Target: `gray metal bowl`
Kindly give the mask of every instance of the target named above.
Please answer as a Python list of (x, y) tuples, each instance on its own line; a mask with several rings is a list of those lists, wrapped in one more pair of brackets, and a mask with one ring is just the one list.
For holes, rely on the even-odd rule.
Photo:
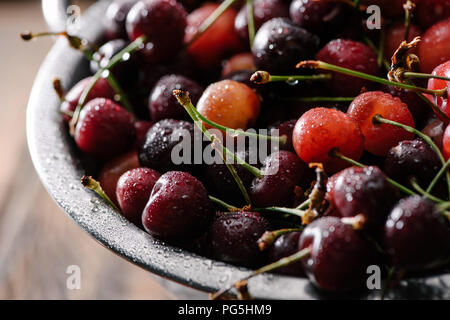
[[(169, 245), (157, 240), (127, 221), (92, 192), (83, 188), (80, 183), (80, 178), (84, 172), (76, 150), (62, 122), (58, 109), (60, 103), (52, 87), (52, 79), (56, 76), (60, 78), (65, 87), (70, 86), (88, 74), (88, 64), (80, 53), (68, 47), (65, 39), (59, 39), (46, 58), (37, 76), (31, 94), (27, 111), (27, 135), (30, 153), (37, 172), (47, 190), (57, 203), (78, 225), (106, 247), (130, 261), (158, 275), (188, 286), (207, 292), (213, 292), (236, 281), (248, 274), (249, 270), (199, 256)], [(317, 290), (305, 279), (268, 274), (264, 274), (249, 280), (249, 289), (252, 297), (266, 299), (313, 299), (330, 298)], [(450, 274), (404, 280), (397, 289), (389, 291), (388, 298), (421, 298), (450, 299)], [(80, 35), (94, 41), (102, 32), (101, 17), (108, 3), (104, 2), (97, 2), (86, 11), (82, 18)], [(367, 299), (378, 299), (379, 290), (359, 295), (346, 296), (346, 298)]]

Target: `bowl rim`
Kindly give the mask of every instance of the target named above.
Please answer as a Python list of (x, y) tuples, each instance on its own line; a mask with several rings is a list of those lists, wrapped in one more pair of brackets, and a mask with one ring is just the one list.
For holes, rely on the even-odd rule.
[[(58, 112), (60, 102), (51, 85), (55, 76), (60, 78), (65, 87), (71, 86), (87, 74), (87, 63), (82, 55), (69, 47), (64, 39), (58, 39), (43, 62), (33, 85), (28, 104), (26, 117), (27, 141), (33, 164), (45, 188), (61, 209), (85, 231), (110, 250), (133, 263), (155, 274), (190, 287), (209, 292), (214, 292), (233, 283), (249, 274), (250, 270), (200, 256), (164, 243), (154, 238), (126, 220), (92, 192), (82, 187), (80, 181), (83, 171), (76, 149), (70, 138)], [(328, 297), (317, 290), (307, 279), (271, 274), (263, 274), (249, 280), (249, 292), (255, 299), (320, 299)], [(82, 16), (80, 34), (84, 37), (93, 41), (99, 38), (104, 29), (98, 16), (104, 12), (109, 2), (101, 1), (93, 4)], [(357, 299), (377, 299), (381, 290), (375, 290), (369, 293), (346, 297)], [(444, 274), (438, 278), (446, 277), (445, 281), (450, 285), (450, 275)]]

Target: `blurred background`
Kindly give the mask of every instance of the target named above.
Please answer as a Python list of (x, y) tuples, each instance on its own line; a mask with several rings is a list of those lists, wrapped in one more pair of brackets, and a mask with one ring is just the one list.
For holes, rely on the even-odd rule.
[[(1, 99), (0, 116), (0, 144), (2, 153), (0, 169), (0, 299), (173, 299), (178, 286), (169, 290), (162, 287), (158, 278), (117, 256), (99, 244), (83, 231), (59, 209), (44, 189), (35, 172), (27, 150), (25, 124), (26, 105), (33, 82), (40, 65), (53, 43), (52, 38), (43, 38), (30, 42), (23, 42), (18, 35), (25, 30), (42, 31), (47, 28), (41, 14), (40, 1), (0, 1), (0, 38), (1, 42), (0, 57), (0, 95)], [(66, 286), (67, 277), (66, 270), (69, 265), (78, 265), (81, 269), (81, 290), (68, 290)], [(89, 5), (89, 1), (75, 1), (83, 10)]]

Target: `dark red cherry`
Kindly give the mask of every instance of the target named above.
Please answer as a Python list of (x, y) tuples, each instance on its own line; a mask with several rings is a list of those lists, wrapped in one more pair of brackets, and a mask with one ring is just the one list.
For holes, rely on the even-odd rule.
[(132, 6), (136, 3), (136, 0), (114, 0), (108, 7), (106, 11), (103, 23), (105, 27), (105, 34), (109, 40), (118, 39), (127, 39), (127, 35), (125, 27), (125, 23), (127, 15)]
[(410, 177), (415, 177), (420, 185), (426, 188), (440, 169), (441, 163), (435, 151), (423, 140), (401, 141), (398, 145), (390, 149), (385, 159), (384, 170), (387, 175), (397, 181), (408, 185)]
[(295, 125), (296, 125), (297, 121), (297, 119), (292, 119), (280, 123), (276, 125), (271, 128), (271, 132), (273, 132), (273, 130), (278, 130), (278, 136), (286, 136), (286, 143), (283, 145), (278, 146), (281, 150), (285, 150), (294, 152), (294, 148), (292, 142), (292, 137)]
[(146, 60), (150, 62), (170, 61), (178, 52), (182, 47), (186, 23), (187, 13), (181, 4), (174, 0), (141, 0), (132, 7), (127, 16), (126, 23), (126, 29), (131, 42), (140, 36), (145, 34), (147, 43), (142, 51)]
[(315, 220), (304, 229), (299, 241), (299, 249), (311, 248), (310, 256), (302, 260), (303, 267), (309, 279), (322, 290), (333, 292), (340, 292), (353, 290), (361, 288), (365, 285), (367, 278), (366, 270), (373, 260), (373, 251), (361, 231), (354, 230), (352, 226), (345, 224), (338, 217), (323, 217)]
[(420, 24), (423, 28), (427, 28), (436, 23), (442, 20), (444, 20), (450, 17), (450, 0), (421, 0), (416, 2), (415, 16)]
[(103, 166), (99, 172), (98, 176), (98, 180), (102, 188), (108, 197), (118, 206), (118, 201), (116, 195), (116, 190), (117, 182), (121, 175), (127, 171), (135, 168), (139, 167), (139, 163), (138, 158), (136, 151), (132, 151), (125, 154), (119, 156), (109, 161)]
[(136, 121), (134, 124), (136, 132), (136, 141), (135, 145), (138, 149), (143, 143), (146, 135), (148, 131), (153, 125), (154, 123), (151, 121), (142, 120), (140, 121)]
[[(289, 13), (289, 8), (287, 2), (284, 0), (254, 0), (253, 3), (253, 11), (255, 28), (256, 32), (261, 26), (265, 22), (273, 18), (280, 17), (288, 17)], [(241, 9), (236, 17), (234, 24), (236, 31), (243, 40), (248, 42), (249, 37), (248, 32), (248, 6), (246, 3)]]
[(429, 136), (438, 147), (442, 150), (443, 148), (443, 140), (444, 132), (446, 128), (445, 124), (439, 119), (435, 119), (426, 126), (422, 131), (425, 134)]
[(264, 257), (264, 253), (260, 251), (257, 242), (263, 233), (269, 229), (269, 221), (256, 212), (231, 212), (218, 214), (209, 229), (210, 242), (213, 256), (218, 259), (230, 263), (248, 266), (255, 266), (261, 263)]
[(426, 30), (418, 47), (418, 53), (420, 60), (420, 71), (426, 73), (430, 73), (439, 65), (449, 60), (450, 60), (450, 17), (433, 25)]
[[(80, 98), (83, 92), (90, 84), (92, 77), (88, 77), (81, 80), (71, 88), (68, 92), (65, 97), (65, 101), (61, 105), (61, 111), (69, 113), (73, 112), (76, 108)], [(87, 97), (85, 102), (87, 102), (95, 98), (107, 98), (113, 101), (115, 94), (113, 89), (105, 78), (100, 78), (93, 87)], [(70, 122), (71, 117), (65, 114), (64, 113), (63, 118), (65, 122)]]
[[(300, 232), (291, 232), (286, 234), (281, 235), (273, 244), (268, 252), (268, 258), (269, 262), (273, 262), (277, 261), (282, 258), (295, 254), (298, 250), (299, 243), (299, 239), (301, 234)], [(294, 276), (300, 277), (304, 277), (305, 274), (301, 260), (287, 266), (277, 269), (275, 273)]]
[(302, 28), (297, 26), (286, 18), (273, 18), (263, 24), (256, 34), (253, 45), (252, 51), (257, 69), (264, 70), (274, 74), (291, 74), (296, 71), (295, 66), (299, 61), (304, 60), (311, 59), (317, 51), (319, 43), (319, 38)]
[[(362, 43), (351, 40), (337, 39), (330, 42), (317, 53), (316, 59), (325, 62), (372, 75), (378, 75), (379, 68), (377, 62), (377, 56), (373, 50), (368, 46)], [(328, 83), (333, 94), (340, 96), (353, 96), (358, 95), (363, 87), (370, 88), (372, 83), (367, 80), (357, 78), (341, 74), (333, 73), (333, 78)]]
[(189, 115), (179, 103), (173, 95), (173, 90), (180, 89), (189, 92), (189, 96), (193, 104), (196, 105), (202, 94), (204, 89), (194, 81), (181, 75), (167, 75), (163, 77), (157, 82), (150, 95), (149, 100), (149, 110), (153, 121), (158, 121), (164, 119), (169, 119), (190, 120)]
[(138, 226), (142, 226), (142, 213), (150, 197), (154, 185), (161, 175), (157, 171), (147, 168), (135, 168), (124, 173), (118, 180), (116, 190), (116, 196), (123, 215), (131, 222)]
[(161, 176), (155, 184), (149, 200), (144, 210), (142, 217), (142, 222), (146, 231), (158, 238), (166, 240), (174, 240), (191, 239), (205, 231), (213, 216), (212, 204), (209, 199), (207, 192), (203, 185), (194, 177), (188, 173), (177, 171), (170, 171)]
[[(388, 60), (389, 64), (393, 55), (400, 45), (403, 40), (404, 42), (405, 34), (405, 24), (402, 20), (394, 23), (387, 29), (386, 34), (386, 38), (384, 50), (384, 57)], [(415, 24), (411, 23), (409, 27), (408, 41), (412, 41), (416, 37), (422, 35), (422, 30)], [(407, 52), (412, 53), (417, 55), (417, 48), (413, 48)]]
[(135, 133), (134, 120), (132, 114), (111, 100), (102, 98), (97, 98), (88, 102), (81, 111), (79, 119), (76, 126), (74, 137), (76, 144), (80, 150), (90, 155), (100, 159), (109, 159), (123, 153), (132, 148), (135, 138)]
[(384, 234), (383, 238), (384, 248), (391, 258), (391, 260), (394, 265), (408, 269), (422, 269), (430, 266), (442, 258), (448, 257), (450, 250), (450, 233), (448, 224), (443, 216), (435, 205), (428, 199), (418, 196), (412, 196), (403, 199), (394, 207), (389, 215), (384, 227)]
[(334, 187), (333, 194), (334, 204), (343, 217), (353, 217), (359, 214), (363, 214), (367, 219), (368, 226), (372, 228), (383, 224), (387, 215), (394, 204), (396, 199), (396, 191), (388, 181), (383, 173), (378, 167), (369, 166), (364, 168), (356, 167), (351, 167), (343, 170), (337, 179)]
[(274, 206), (281, 206), (288, 207), (294, 204), (296, 193), (295, 187), (300, 185), (303, 173), (306, 171), (306, 166), (295, 153), (283, 150), (270, 154), (264, 161), (262, 169), (263, 178), (254, 178), (250, 187), (250, 195), (253, 205), (258, 208)]

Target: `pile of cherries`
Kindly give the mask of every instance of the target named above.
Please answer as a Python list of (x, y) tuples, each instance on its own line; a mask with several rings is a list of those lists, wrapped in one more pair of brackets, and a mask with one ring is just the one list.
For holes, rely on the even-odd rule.
[[(84, 181), (97, 179), (106, 195), (123, 216), (155, 237), (205, 256), (255, 269), (273, 262), (273, 271), (293, 276), (307, 277), (321, 290), (336, 292), (365, 289), (368, 265), (378, 264), (386, 275), (391, 268), (406, 276), (434, 268), (446, 268), (450, 257), (449, 184), (447, 160), (450, 156), (450, 107), (447, 103), (450, 89), (450, 2), (446, 0), (419, 0), (413, 9), (403, 9), (404, 0), (366, 0), (362, 1), (312, 0), (252, 0), (253, 10), (241, 1), (205, 2), (198, 0), (124, 0), (112, 2), (105, 14), (105, 42), (90, 55), (92, 76), (81, 80), (65, 94), (60, 91), (62, 118), (68, 125), (78, 148), (89, 165)], [(178, 164), (173, 161), (172, 152), (186, 131), (192, 133), (192, 147), (196, 142), (193, 132), (197, 125), (205, 130), (215, 127), (236, 138), (236, 129), (278, 129), (278, 135), (265, 136), (266, 142), (279, 137), (282, 145), (259, 164)], [(381, 30), (367, 30), (365, 7), (371, 4), (381, 6)], [(422, 39), (408, 50), (397, 50), (404, 39), (403, 46), (418, 36)], [(234, 153), (243, 161), (248, 161), (250, 151)], [(82, 41), (84, 52), (96, 46)], [(387, 71), (394, 71), (396, 78), (386, 78)], [(279, 169), (274, 175), (270, 171), (275, 165)]]

